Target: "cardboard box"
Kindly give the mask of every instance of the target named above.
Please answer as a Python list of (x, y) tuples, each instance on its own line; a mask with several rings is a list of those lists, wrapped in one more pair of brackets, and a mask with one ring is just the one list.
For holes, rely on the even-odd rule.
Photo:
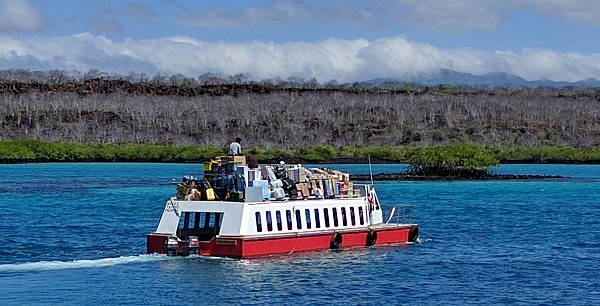
[(233, 161), (234, 163), (238, 163), (242, 165), (246, 165), (246, 156), (233, 156)]
[(308, 185), (308, 183), (297, 183), (296, 186), (296, 188), (298, 192), (298, 196), (301, 197), (306, 197), (310, 196)]
[(177, 193), (176, 195), (177, 199), (182, 200), (190, 193), (190, 188), (187, 186), (183, 184), (178, 184), (177, 187)]
[(334, 181), (333, 178), (329, 178), (327, 179), (329, 190), (330, 195), (335, 195), (337, 194), (336, 189), (337, 189), (337, 185)]
[(287, 169), (286, 170), (288, 177), (296, 182), (305, 182), (306, 175), (306, 171), (305, 168), (301, 167), (296, 167)]
[(324, 195), (326, 192), (326, 191), (324, 187), (323, 180), (319, 179), (318, 181), (317, 179), (318, 187), (319, 189), (323, 191)]
[(308, 183), (302, 183), (302, 190), (301, 188), (303, 196), (306, 197), (310, 196), (308, 185)]
[(234, 163), (242, 165), (246, 165), (246, 156), (241, 155), (238, 155), (234, 156), (220, 156), (215, 159), (218, 161), (229, 163)]

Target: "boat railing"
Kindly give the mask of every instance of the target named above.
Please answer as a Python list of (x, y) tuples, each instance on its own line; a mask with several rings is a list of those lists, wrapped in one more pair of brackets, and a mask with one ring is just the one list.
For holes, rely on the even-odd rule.
[(388, 218), (386, 222), (386, 224), (393, 223), (391, 224), (395, 223), (396, 225), (401, 224), (412, 224), (412, 214), (413, 206), (411, 205), (406, 205), (402, 204), (404, 205), (397, 205), (393, 206), (391, 210)]

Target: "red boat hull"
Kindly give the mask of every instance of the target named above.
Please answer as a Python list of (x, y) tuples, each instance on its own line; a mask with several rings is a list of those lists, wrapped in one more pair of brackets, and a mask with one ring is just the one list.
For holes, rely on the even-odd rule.
[[(418, 225), (400, 225), (398, 226), (390, 226), (369, 230), (365, 229), (331, 232), (310, 233), (295, 235), (283, 235), (264, 237), (222, 237), (200, 242), (200, 255), (237, 258), (249, 258), (275, 254), (286, 254), (335, 248), (345, 248), (383, 244), (392, 244), (414, 242), (418, 236)], [(157, 234), (148, 234), (147, 239), (147, 252), (165, 254), (164, 242), (169, 235)], [(180, 243), (179, 253), (183, 254), (184, 244)]]

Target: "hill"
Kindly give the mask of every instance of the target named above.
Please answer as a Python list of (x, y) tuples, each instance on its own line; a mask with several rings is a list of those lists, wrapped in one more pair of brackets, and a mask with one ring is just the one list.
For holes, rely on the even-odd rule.
[(236, 83), (224, 79), (198, 80), (182, 78), (107, 77), (73, 79), (63, 75), (49, 72), (0, 78), (0, 96), (3, 102), (0, 106), (0, 139), (18, 140), (22, 139), (93, 144), (98, 143), (122, 144), (199, 145), (224, 146), (236, 137), (242, 137), (244, 146), (287, 148), (319, 146), (428, 146), (455, 143), (525, 147), (564, 146), (586, 148), (600, 146), (600, 89), (591, 87), (575, 88), (444, 85), (433, 86), (411, 83), (395, 83), (376, 85), (355, 84), (351, 86), (320, 85), (313, 82), (284, 82)]

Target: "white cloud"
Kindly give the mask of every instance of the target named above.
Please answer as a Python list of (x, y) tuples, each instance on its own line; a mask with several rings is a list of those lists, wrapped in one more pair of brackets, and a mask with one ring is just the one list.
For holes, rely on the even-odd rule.
[(580, 23), (596, 26), (600, 26), (600, 1), (594, 0), (465, 0), (455, 0), (451, 1), (443, 0), (395, 0), (389, 3), (383, 15), (390, 15), (397, 23), (416, 25), (440, 31), (450, 31), (462, 29), (483, 30), (492, 30), (497, 28), (499, 24), (511, 14), (520, 11), (533, 11), (545, 16), (554, 16), (571, 22)]
[(543, 49), (524, 49), (520, 54), (507, 51), (490, 52), (472, 49), (442, 49), (428, 44), (411, 41), (401, 37), (379, 39), (372, 41), (361, 39), (351, 40), (331, 39), (315, 42), (293, 42), (280, 44), (256, 41), (243, 43), (206, 42), (187, 37), (171, 37), (160, 39), (113, 41), (104, 37), (85, 33), (71, 36), (45, 39), (17, 39), (7, 36), (0, 36), (0, 69), (61, 70), (75, 70), (84, 71), (95, 69), (109, 73), (126, 74), (133, 72), (153, 75), (160, 72), (171, 74), (182, 74), (193, 77), (209, 72), (231, 75), (248, 72), (256, 79), (299, 77), (306, 79), (315, 78), (322, 83), (333, 79), (343, 82), (362, 81), (377, 77), (407, 79), (434, 73), (441, 68), (476, 74), (495, 72), (504, 72), (517, 75), (529, 80), (549, 79), (557, 81), (575, 81), (592, 77), (600, 79), (600, 54), (561, 53)]
[(415, 25), (441, 32), (450, 32), (464, 29), (486, 31), (496, 29), (510, 14), (520, 11), (533, 11), (543, 15), (554, 16), (573, 22), (600, 26), (600, 1), (594, 0), (454, 0), (395, 0), (331, 1), (320, 2), (295, 0), (278, 0), (276, 1), (266, 1), (259, 5), (248, 5), (235, 10), (219, 9), (205, 9), (201, 10), (185, 9), (181, 15), (176, 17), (176, 21), (183, 24), (205, 27), (239, 27), (269, 25), (289, 25), (310, 20), (318, 22), (341, 23), (357, 27), (373, 28), (385, 25), (392, 27), (399, 24)]
[(600, 26), (600, 1), (594, 0), (571, 0), (567, 1), (561, 0), (523, 0), (517, 2), (522, 2), (532, 7), (538, 11), (546, 15), (555, 16), (572, 22), (588, 24), (594, 26)]
[(238, 27), (272, 25), (282, 25), (295, 24), (309, 20), (331, 22), (340, 22), (357, 26), (373, 26), (382, 24), (380, 12), (373, 8), (366, 6), (358, 7), (354, 4), (345, 1), (337, 2), (333, 5), (329, 2), (322, 3), (296, 0), (279, 0), (277, 1), (270, 1), (265, 4), (253, 6), (248, 6), (235, 10), (216, 9), (188, 10), (175, 18), (176, 22), (187, 25), (207, 27)]
[(389, 11), (396, 21), (402, 23), (414, 24), (440, 31), (452, 31), (458, 29), (490, 30), (496, 28), (501, 21), (505, 12), (507, 5), (511, 1), (493, 0), (455, 0), (451, 1), (429, 0), (396, 0), (397, 8)]
[(13, 32), (36, 32), (45, 28), (47, 24), (46, 20), (39, 11), (34, 8), (25, 0), (0, 0), (0, 32), (8, 33)]
[(273, 3), (267, 5), (253, 6), (246, 7), (238, 10), (210, 9), (206, 9), (199, 11), (187, 11), (176, 19), (183, 24), (211, 27), (236, 26), (247, 26), (269, 24), (281, 24), (298, 21), (300, 18), (310, 16), (314, 9), (309, 5), (302, 2), (281, 1)]

